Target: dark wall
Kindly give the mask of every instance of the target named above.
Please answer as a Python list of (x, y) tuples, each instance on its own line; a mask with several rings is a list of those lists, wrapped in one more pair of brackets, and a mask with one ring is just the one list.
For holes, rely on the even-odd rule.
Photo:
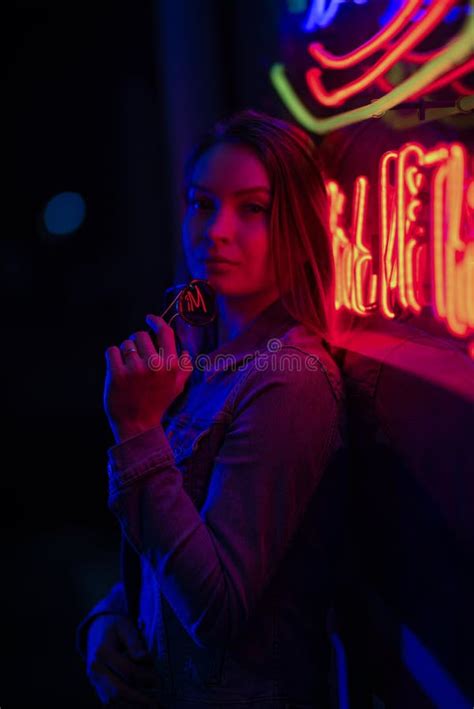
[[(7, 671), (2, 672), (1, 704), (7, 706), (96, 706), (74, 645), (74, 631), (79, 620), (115, 580), (118, 573), (118, 529), (106, 506), (106, 451), (112, 440), (102, 409), (104, 349), (142, 326), (145, 313), (158, 309), (163, 289), (173, 278), (169, 167), (161, 158), (164, 148), (162, 98), (157, 91), (151, 3), (23, 3), (18, 4), (9, 25), (7, 88), (15, 126), (15, 201), (9, 228), (2, 234), (2, 281), (6, 340), (9, 344), (1, 424), (9, 451), (1, 480), (2, 518), (9, 535), (2, 536), (7, 567), (3, 580)], [(81, 227), (73, 234), (53, 237), (45, 230), (41, 212), (50, 198), (62, 191), (79, 191), (86, 203), (86, 217)]]
[[(11, 218), (1, 240), (6, 363), (2, 420), (8, 451), (1, 481), (2, 517), (7, 534), (3, 536), (3, 552), (7, 562), (3, 585), (6, 661), (0, 704), (7, 706), (94, 706), (98, 704), (74, 647), (74, 631), (79, 621), (118, 577), (119, 530), (107, 507), (106, 451), (113, 441), (102, 408), (105, 348), (143, 326), (145, 313), (159, 312), (163, 290), (179, 276), (179, 189), (184, 155), (198, 135), (226, 113), (251, 106), (278, 113), (279, 103), (266, 78), (275, 47), (277, 5), (269, 0), (263, 2), (203, 0), (83, 3), (48, 0), (22, 0), (15, 3), (5, 26), (7, 107), (13, 127), (5, 148), (13, 150), (15, 185), (5, 207), (11, 207)], [(86, 203), (86, 218), (76, 233), (52, 237), (44, 227), (43, 211), (49, 199), (62, 191), (80, 192)]]

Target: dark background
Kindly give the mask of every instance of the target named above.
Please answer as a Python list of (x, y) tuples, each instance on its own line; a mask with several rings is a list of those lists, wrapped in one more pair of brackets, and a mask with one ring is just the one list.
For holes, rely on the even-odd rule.
[[(282, 25), (282, 11), (292, 3), (281, 0), (157, 0), (88, 2), (41, 0), (18, 0), (3, 11), (3, 45), (5, 49), (3, 147), (7, 156), (14, 146), (14, 167), (5, 171), (8, 188), (1, 244), (4, 373), (2, 417), (3, 465), (0, 480), (4, 532), (2, 536), (2, 660), (0, 707), (99, 707), (75, 646), (76, 625), (119, 577), (119, 529), (107, 506), (106, 450), (113, 442), (102, 407), (105, 348), (144, 326), (144, 315), (159, 311), (164, 288), (181, 280), (182, 256), (179, 241), (179, 198), (184, 157), (199, 135), (219, 119), (241, 108), (253, 107), (284, 118), (291, 118), (270, 84), (267, 71), (275, 60), (298, 65), (306, 49), (291, 42), (298, 20)], [(53, 237), (45, 229), (41, 215), (49, 199), (64, 190), (81, 193), (87, 207), (83, 225), (73, 234)], [(352, 161), (354, 170), (373, 168), (386, 145), (375, 145), (367, 122)], [(334, 38), (333, 48), (344, 47), (346, 35), (331, 28), (326, 36)], [(368, 25), (345, 24), (362, 42)], [(290, 77), (304, 96), (303, 71)], [(430, 615), (435, 620), (441, 604)]]
[[(268, 81), (268, 69), (275, 56), (278, 2), (262, 1), (101, 2), (17, 1), (4, 20), (6, 111), (14, 126), (3, 134), (6, 151), (14, 145), (14, 189), (5, 206), (11, 213), (1, 239), (5, 353), (2, 425), (6, 446), (1, 481), (3, 536), (3, 656), (0, 701), (2, 707), (32, 707), (99, 706), (74, 646), (77, 623), (118, 578), (119, 529), (107, 506), (106, 450), (113, 442), (102, 408), (105, 348), (144, 326), (146, 312), (159, 312), (163, 291), (179, 277), (179, 188), (184, 156), (193, 142), (211, 123), (235, 110), (251, 106), (275, 113), (284, 113)], [(41, 217), (48, 200), (62, 191), (80, 192), (86, 203), (86, 218), (75, 234), (49, 236)]]

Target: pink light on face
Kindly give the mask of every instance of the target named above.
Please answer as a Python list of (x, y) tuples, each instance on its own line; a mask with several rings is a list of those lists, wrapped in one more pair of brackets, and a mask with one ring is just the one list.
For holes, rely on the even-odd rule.
[[(271, 184), (266, 168), (253, 151), (245, 146), (224, 143), (212, 147), (201, 156), (194, 166), (188, 187), (187, 206), (183, 221), (183, 247), (190, 273), (196, 278), (205, 278), (221, 297), (260, 297), (264, 291), (267, 297), (277, 290), (276, 277), (272, 269), (269, 218), (271, 206)], [(212, 258), (231, 261), (227, 263), (212, 262)]]

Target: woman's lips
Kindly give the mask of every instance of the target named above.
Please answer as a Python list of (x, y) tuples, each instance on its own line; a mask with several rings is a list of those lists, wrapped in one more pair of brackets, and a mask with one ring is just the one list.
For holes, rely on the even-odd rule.
[(210, 268), (213, 267), (231, 266), (234, 265), (232, 262), (223, 260), (207, 260), (203, 262), (205, 263), (205, 265)]

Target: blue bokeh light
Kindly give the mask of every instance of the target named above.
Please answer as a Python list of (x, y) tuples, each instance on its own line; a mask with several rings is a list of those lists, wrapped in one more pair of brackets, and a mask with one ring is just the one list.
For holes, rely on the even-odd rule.
[(56, 195), (50, 199), (45, 208), (43, 217), (45, 226), (48, 232), (54, 235), (65, 235), (70, 234), (77, 230), (84, 221), (86, 210), (85, 202), (83, 198), (79, 193), (73, 192), (63, 192)]

